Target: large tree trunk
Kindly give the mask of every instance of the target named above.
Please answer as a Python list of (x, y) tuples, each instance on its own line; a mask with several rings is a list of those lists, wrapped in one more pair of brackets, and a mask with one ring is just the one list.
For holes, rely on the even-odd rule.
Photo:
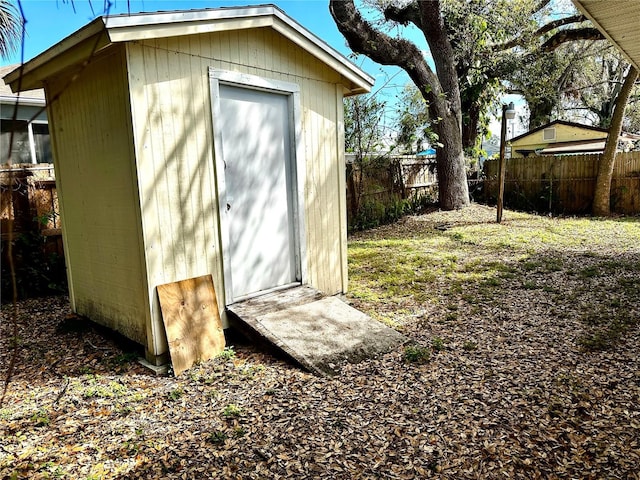
[(604, 151), (598, 166), (596, 185), (593, 202), (593, 216), (610, 216), (610, 199), (611, 183), (615, 162), (618, 140), (621, 132), (624, 115), (624, 111), (634, 84), (638, 76), (638, 70), (632, 65), (629, 70), (625, 79), (623, 86), (617, 99)]
[(465, 161), (462, 146), (462, 137), (459, 125), (453, 118), (443, 119), (438, 126), (438, 134), (443, 147), (438, 149), (436, 154), (440, 209), (451, 210), (463, 208), (469, 204), (469, 194)]
[(432, 118), (442, 119), (433, 127), (443, 145), (437, 152), (440, 208), (447, 210), (463, 208), (469, 204), (468, 188), (462, 148), (462, 120), (458, 77), (455, 69), (453, 53), (440, 12), (440, 3), (436, 0), (425, 2), (413, 2), (404, 8), (389, 7), (384, 14), (396, 21), (415, 24), (424, 34), (429, 45), (436, 68), (437, 75), (431, 68), (426, 61), (422, 52), (415, 44), (407, 40), (391, 37), (376, 29), (360, 15), (352, 0), (329, 0), (330, 11), (340, 32), (344, 35), (353, 51), (362, 54), (383, 65), (395, 65), (405, 70), (428, 103)]
[(527, 101), (530, 112), (529, 123), (529, 130), (534, 129), (551, 122), (554, 107), (558, 104), (558, 99), (551, 97), (547, 97)]
[(479, 108), (477, 99), (473, 99), (476, 101), (462, 101), (462, 108), (465, 113), (463, 118), (462, 133), (463, 150), (470, 150), (477, 146), (478, 146), (478, 137), (480, 133), (479, 129), (481, 112)]

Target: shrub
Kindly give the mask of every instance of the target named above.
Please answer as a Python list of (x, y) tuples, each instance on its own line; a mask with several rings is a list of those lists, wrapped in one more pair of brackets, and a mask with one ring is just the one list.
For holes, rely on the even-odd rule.
[(431, 352), (429, 348), (418, 345), (410, 345), (405, 347), (404, 352), (404, 358), (406, 362), (411, 363), (425, 363), (429, 362), (430, 358)]
[[(39, 229), (24, 233), (16, 233), (12, 241), (12, 253), (18, 298), (25, 298), (52, 295), (66, 294), (68, 290), (64, 258), (56, 253), (49, 253), (44, 249), (46, 240)], [(8, 258), (8, 242), (3, 241), (1, 249), (2, 263), (0, 277), (0, 288), (4, 301), (10, 301), (13, 297), (12, 280)]]
[(417, 193), (408, 198), (404, 199), (394, 196), (385, 200), (366, 200), (361, 204), (357, 213), (349, 222), (349, 231), (355, 231), (364, 230), (395, 222), (406, 215), (418, 214), (424, 212), (428, 206), (434, 203), (433, 196), (426, 194), (417, 194)]

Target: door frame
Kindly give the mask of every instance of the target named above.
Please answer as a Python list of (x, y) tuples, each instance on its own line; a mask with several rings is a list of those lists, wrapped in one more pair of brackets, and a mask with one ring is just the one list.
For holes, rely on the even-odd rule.
[(300, 100), (300, 87), (296, 84), (243, 73), (216, 69), (209, 67), (213, 137), (213, 147), (217, 194), (219, 228), (225, 297), (224, 304), (229, 305), (244, 299), (264, 294), (274, 290), (291, 286), (286, 285), (263, 291), (242, 297), (233, 298), (233, 277), (231, 269), (230, 235), (229, 218), (226, 207), (225, 159), (221, 129), (216, 124), (222, 113), (220, 103), (220, 84), (267, 92), (286, 96), (288, 100), (291, 173), (292, 203), (294, 254), (296, 284), (307, 284), (307, 257), (304, 209), (305, 200), (304, 195), (305, 176), (304, 147), (302, 140), (302, 128)]

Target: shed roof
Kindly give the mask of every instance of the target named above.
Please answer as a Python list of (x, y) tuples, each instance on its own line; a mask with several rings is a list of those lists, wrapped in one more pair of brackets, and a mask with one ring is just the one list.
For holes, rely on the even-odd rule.
[[(114, 43), (252, 28), (271, 27), (315, 57), (331, 67), (351, 82), (347, 94), (356, 94), (369, 92), (374, 83), (374, 79), (355, 65), (325, 42), (288, 16), (275, 5), (260, 5), (254, 6), (208, 9), (128, 14), (99, 17), (23, 65), (22, 73), (22, 85), (18, 87), (19, 69), (5, 76), (5, 81), (11, 85), (12, 90), (42, 88), (43, 80), (54, 73), (78, 62)], [(84, 44), (85, 50), (75, 48)]]
[(593, 22), (596, 27), (621, 51), (634, 66), (640, 70), (640, 28), (640, 2), (625, 0), (573, 0), (573, 2), (582, 13)]

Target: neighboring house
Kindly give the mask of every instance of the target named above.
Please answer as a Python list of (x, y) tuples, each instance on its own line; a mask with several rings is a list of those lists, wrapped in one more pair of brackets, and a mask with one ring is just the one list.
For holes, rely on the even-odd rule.
[[(510, 140), (512, 158), (521, 158), (530, 155), (550, 155), (590, 153), (602, 153), (608, 134), (608, 129), (559, 120), (552, 122), (529, 131)], [(629, 134), (623, 132), (619, 141), (621, 150), (634, 150), (635, 143), (640, 139), (640, 135)]]
[(23, 92), (19, 95), (12, 92), (11, 88), (1, 79), (8, 73), (16, 69), (19, 65), (0, 66), (0, 166), (8, 163), (10, 137), (13, 131), (12, 164), (53, 163), (45, 103), (45, 94), (43, 89), (36, 89)]
[[(112, 328), (146, 347), (146, 358), (157, 365), (166, 361), (168, 350), (158, 292), (158, 286), (211, 275), (221, 317), (225, 323), (227, 307), (246, 298), (295, 285), (309, 285), (329, 295), (347, 291), (347, 240), (343, 97), (369, 92), (375, 80), (275, 6), (262, 6), (101, 16), (24, 65), (21, 89), (45, 88), (47, 97), (57, 96), (49, 111), (72, 311)], [(4, 77), (14, 90), (20, 88), (19, 72)]]

